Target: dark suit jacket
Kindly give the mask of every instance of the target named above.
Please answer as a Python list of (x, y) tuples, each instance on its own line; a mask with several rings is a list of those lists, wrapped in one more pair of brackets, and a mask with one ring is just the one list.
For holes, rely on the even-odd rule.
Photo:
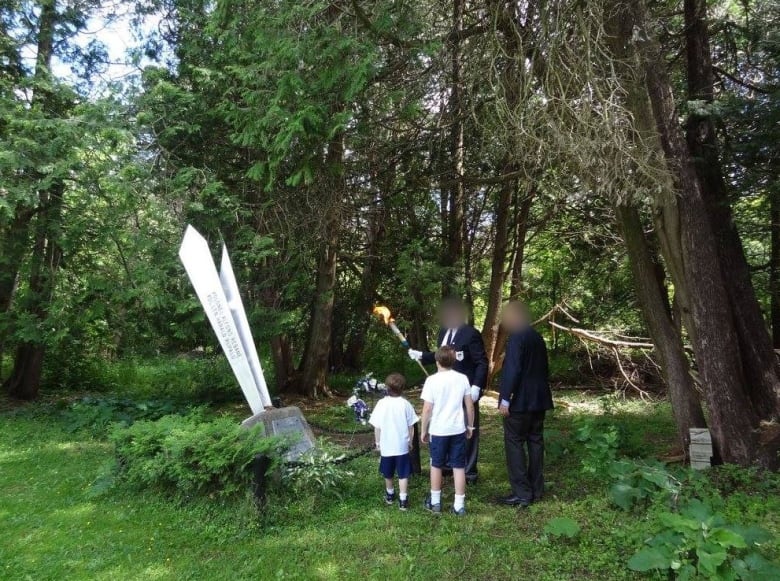
[(552, 396), (548, 379), (548, 357), (545, 342), (541, 335), (533, 328), (529, 327), (523, 331), (510, 335), (507, 344), (500, 385), (500, 398), (510, 402), (510, 411), (519, 413), (534, 412), (549, 410), (553, 408)]
[[(481, 335), (477, 329), (470, 325), (464, 325), (458, 328), (452, 345), (459, 359), (455, 363), (454, 370), (466, 375), (472, 385), (485, 390), (488, 372), (488, 361)], [(435, 357), (433, 352), (423, 352), (422, 362), (428, 365), (435, 364)], [(436, 346), (440, 346), (447, 332), (448, 328), (441, 328), (438, 334)]]

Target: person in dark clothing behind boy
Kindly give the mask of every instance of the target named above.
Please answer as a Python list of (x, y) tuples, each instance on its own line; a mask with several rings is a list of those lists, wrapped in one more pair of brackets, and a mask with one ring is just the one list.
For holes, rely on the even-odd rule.
[[(466, 478), (468, 483), (475, 484), (478, 478), (479, 434), (480, 415), (479, 410), (479, 400), (486, 386), (488, 371), (488, 360), (480, 332), (468, 323), (468, 310), (464, 302), (458, 298), (448, 298), (443, 301), (440, 310), (440, 326), (436, 346), (450, 346), (455, 350), (456, 358), (453, 369), (467, 376), (471, 386), (471, 397), (474, 404), (475, 415), (473, 436), (467, 441), (466, 456)], [(436, 362), (434, 352), (409, 349), (410, 358), (421, 361), (426, 365), (432, 365)]]
[(533, 502), (541, 499), (544, 489), (543, 467), (544, 451), (543, 431), (546, 411), (554, 407), (548, 379), (548, 356), (544, 339), (531, 325), (528, 311), (524, 304), (513, 300), (505, 306), (502, 315), (502, 323), (509, 334), (500, 384), (499, 410), (504, 419), (504, 435), (506, 459), (512, 493), (499, 499), (500, 504), (527, 507)]

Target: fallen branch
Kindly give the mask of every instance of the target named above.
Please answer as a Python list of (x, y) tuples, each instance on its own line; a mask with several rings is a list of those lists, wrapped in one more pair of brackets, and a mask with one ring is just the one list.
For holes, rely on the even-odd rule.
[[(535, 326), (550, 319), (554, 319), (555, 314), (559, 312), (561, 313), (570, 320), (575, 323), (579, 323), (580, 321), (570, 314), (564, 306), (565, 303), (558, 303), (551, 308), (547, 313), (540, 318), (533, 322), (532, 325)], [(549, 324), (553, 324), (552, 322)]]
[(630, 341), (609, 339), (598, 335), (593, 331), (578, 328), (566, 327), (552, 321), (547, 321), (549, 325), (555, 328), (572, 334), (576, 336), (612, 347), (646, 349), (651, 350), (655, 348), (653, 343), (649, 342)]

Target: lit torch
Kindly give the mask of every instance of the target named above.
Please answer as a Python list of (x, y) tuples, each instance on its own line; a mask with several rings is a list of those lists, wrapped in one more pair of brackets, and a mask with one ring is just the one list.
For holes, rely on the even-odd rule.
[[(374, 307), (372, 313), (384, 322), (389, 327), (399, 340), (404, 348), (409, 349), (410, 345), (407, 339), (397, 326), (388, 307), (382, 305)], [(418, 364), (425, 374), (428, 377), (428, 373), (420, 360), (416, 360)]]

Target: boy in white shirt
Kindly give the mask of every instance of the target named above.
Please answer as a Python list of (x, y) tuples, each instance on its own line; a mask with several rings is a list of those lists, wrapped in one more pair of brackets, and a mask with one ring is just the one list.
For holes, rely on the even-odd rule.
[(431, 468), (430, 472), (431, 492), (425, 503), (425, 508), (436, 514), (441, 513), (442, 468), (448, 466), (452, 467), (455, 487), (455, 497), (452, 512), (459, 516), (465, 515), (465, 502), (466, 480), (465, 472), (466, 454), (466, 440), (471, 438), (473, 432), (474, 410), (470, 382), (466, 376), (452, 369), (457, 355), (451, 346), (441, 346), (435, 354), (438, 372), (426, 379), (421, 396), (424, 402), (421, 427), (421, 442), (430, 444)]
[(381, 456), (379, 470), (385, 479), (386, 487), (385, 503), (391, 505), (395, 502), (394, 477), (397, 473), (399, 483), (399, 507), (403, 512), (408, 509), (408, 481), (413, 469), (409, 452), (411, 448), (414, 424), (418, 422), (419, 418), (411, 404), (401, 396), (406, 386), (406, 379), (399, 373), (392, 373), (385, 380), (388, 395), (379, 401), (368, 422), (375, 427), (375, 442)]

